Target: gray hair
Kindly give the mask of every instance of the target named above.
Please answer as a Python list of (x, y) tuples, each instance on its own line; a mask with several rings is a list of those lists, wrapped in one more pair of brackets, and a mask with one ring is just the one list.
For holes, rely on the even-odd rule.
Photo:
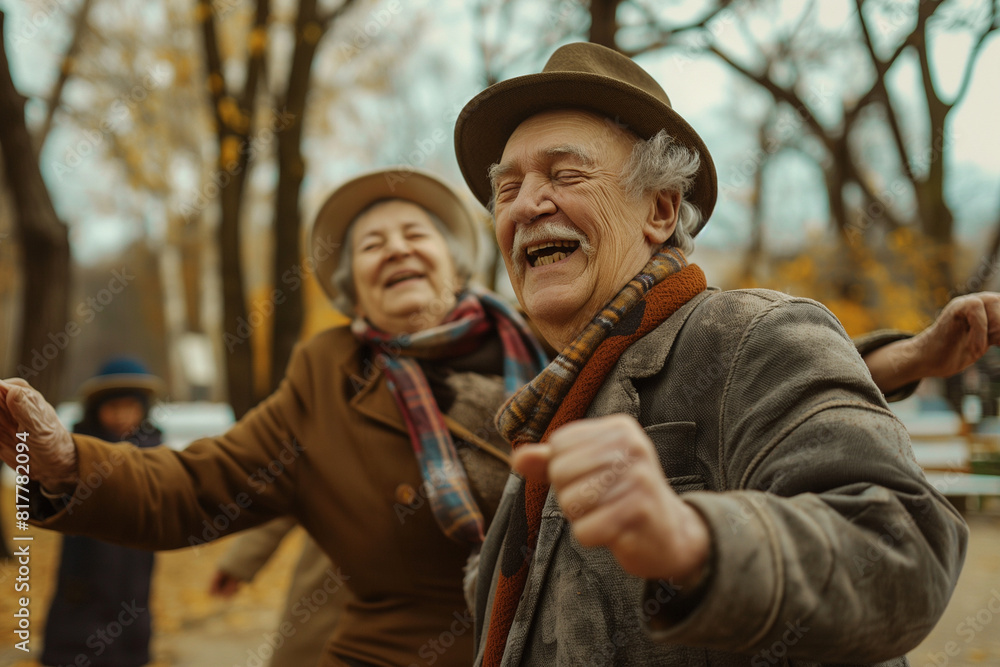
[(665, 130), (660, 130), (657, 134), (645, 141), (639, 140), (634, 146), (629, 160), (624, 167), (623, 187), (630, 196), (637, 199), (647, 193), (664, 191), (681, 193), (681, 199), (675, 231), (667, 241), (666, 245), (677, 247), (688, 256), (694, 249), (693, 231), (697, 229), (702, 219), (701, 211), (684, 198), (692, 186), (700, 165), (700, 157), (697, 152), (677, 143)]
[(357, 297), (354, 282), (352, 262), (352, 237), (355, 222), (378, 205), (392, 201), (403, 201), (414, 204), (424, 211), (445, 240), (459, 280), (459, 284), (464, 286), (473, 273), (473, 263), (475, 259), (459, 242), (449, 227), (434, 213), (410, 200), (385, 198), (372, 202), (354, 217), (348, 225), (341, 248), (340, 262), (330, 278), (336, 293), (332, 304), (342, 313), (350, 317), (354, 314)]

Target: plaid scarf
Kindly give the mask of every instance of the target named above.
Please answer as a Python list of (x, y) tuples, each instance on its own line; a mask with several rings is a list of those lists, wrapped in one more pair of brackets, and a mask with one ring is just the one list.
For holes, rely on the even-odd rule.
[(544, 352), (519, 314), (489, 291), (469, 288), (459, 295), (456, 306), (441, 325), (414, 334), (392, 335), (379, 331), (359, 317), (352, 324), (352, 332), (381, 357), (390, 390), (405, 421), (421, 471), (435, 518), (445, 535), (457, 541), (480, 544), (484, 535), (484, 518), (471, 494), (465, 469), (458, 457), (452, 438), (425, 376), (416, 358), (445, 359), (473, 352), (494, 330), (499, 335), (504, 351), (504, 375), (506, 392), (511, 395), (536, 375), (547, 362)]
[[(626, 349), (658, 326), (683, 305), (706, 288), (706, 278), (698, 265), (689, 265), (680, 249), (664, 247), (595, 317), (578, 337), (536, 378), (510, 399), (497, 418), (500, 431), (514, 446), (545, 441), (553, 431), (565, 424), (583, 417), (611, 369)], [(542, 509), (550, 486), (527, 479), (522, 497), (516, 501), (500, 554), (500, 573), (491, 614), (483, 663), (484, 667), (497, 667), (501, 663), (512, 623), (525, 585), (540, 526)]]

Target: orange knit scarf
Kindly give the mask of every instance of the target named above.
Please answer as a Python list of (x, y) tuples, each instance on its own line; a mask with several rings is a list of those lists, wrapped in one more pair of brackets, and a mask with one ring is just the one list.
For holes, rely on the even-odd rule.
[[(510, 400), (497, 419), (501, 431), (516, 448), (522, 444), (546, 441), (552, 432), (565, 424), (583, 417), (611, 369), (626, 349), (662, 323), (687, 302), (706, 288), (706, 278), (698, 266), (688, 264), (678, 249), (665, 248), (622, 290), (567, 349), (540, 375)], [(499, 576), (490, 619), (483, 663), (483, 667), (499, 667), (536, 546), (542, 511), (549, 489), (549, 485), (528, 480), (525, 484), (523, 497), (516, 502), (501, 551)]]

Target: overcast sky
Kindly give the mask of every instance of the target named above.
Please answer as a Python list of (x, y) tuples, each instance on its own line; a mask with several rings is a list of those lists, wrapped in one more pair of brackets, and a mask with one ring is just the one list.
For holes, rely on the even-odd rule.
[[(458, 180), (451, 139), (454, 118), (461, 106), (479, 90), (479, 68), (469, 11), (460, 0), (406, 2), (384, 29), (389, 38), (402, 38), (419, 13), (423, 18), (418, 50), (395, 65), (400, 99), (354, 99), (355, 107), (390, 118), (394, 107), (424, 122), (425, 132), (395, 133), (377, 123), (370, 130), (389, 142), (369, 151), (343, 151), (343, 141), (358, 141), (356, 127), (351, 136), (318, 137), (305, 146), (311, 164), (304, 187), (304, 214), (311, 216), (329, 189), (358, 170), (408, 159), (416, 141), (446, 136), (426, 164)], [(761, 105), (762, 95), (713, 57), (691, 57), (679, 52), (661, 52), (638, 59), (663, 85), (677, 110), (697, 128), (713, 153), (719, 173), (721, 199), (716, 213), (698, 243), (724, 249), (747, 239), (747, 208), (737, 197), (748, 176), (745, 164), (754, 156), (753, 134), (733, 127), (734, 106), (752, 118), (754, 105)], [(1000, 202), (1000, 124), (995, 119), (1000, 103), (1000, 41), (994, 34), (980, 56), (968, 98), (950, 115), (948, 197), (957, 215), (957, 232), (966, 240), (976, 239), (996, 219)], [(61, 178), (53, 173), (52, 161), (79, 141), (81, 129), (63, 123), (49, 138), (43, 168), (60, 215), (71, 224), (75, 256), (86, 263), (114, 253), (135, 237), (159, 229), (163, 213), (154, 207), (137, 214), (117, 170), (102, 168), (100, 160)], [(79, 0), (0, 0), (7, 17), (6, 39), (16, 85), (29, 97), (48, 95), (67, 39), (67, 14), (75, 12)], [(822, 229), (827, 213), (818, 170), (808, 161), (789, 153), (775, 170), (770, 195), (775, 198), (767, 229), (770, 247), (802, 242), (804, 229)], [(960, 38), (944, 38), (934, 48), (938, 78), (948, 91), (955, 89), (970, 44)], [(825, 27), (851, 26), (852, 2), (823, 0), (821, 20)], [(894, 69), (891, 84), (904, 98), (918, 104), (916, 70), (904, 63)], [(716, 30), (719, 41), (736, 56), (747, 56), (751, 47), (731, 25), (721, 20)], [(510, 35), (506, 45), (512, 49), (532, 38), (527, 30)], [(523, 72), (514, 67), (508, 76), (536, 71), (538, 64), (525, 64)], [(95, 189), (105, 193), (100, 210), (93, 207)], [(36, 119), (45, 106), (34, 102), (28, 109)], [(266, 183), (274, 174), (264, 168), (255, 177)], [(680, 11), (698, 3), (683, 3), (676, 9), (678, 22), (684, 19)], [(768, 31), (773, 25), (761, 23), (750, 30)], [(324, 62), (322, 52), (316, 64), (320, 72)], [(525, 15), (525, 23), (544, 19)], [(427, 85), (412, 86), (423, 77)], [(784, 20), (795, 18), (791, 9)], [(816, 196), (795, 196), (810, 191)], [(952, 4), (978, 4), (956, 0)], [(919, 121), (920, 113), (907, 114)], [(431, 75), (427, 63), (435, 63)]]

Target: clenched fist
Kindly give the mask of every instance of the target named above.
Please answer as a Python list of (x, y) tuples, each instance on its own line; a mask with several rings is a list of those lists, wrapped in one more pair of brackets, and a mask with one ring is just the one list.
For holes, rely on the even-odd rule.
[(30, 456), (29, 477), (40, 482), (50, 492), (70, 492), (77, 483), (77, 460), (75, 446), (69, 433), (59, 420), (54, 408), (23, 379), (0, 380), (0, 458), (11, 467), (15, 467), (16, 443), (15, 433), (27, 431)]
[(704, 519), (672, 490), (664, 476), (652, 442), (634, 419), (622, 414), (570, 423), (554, 432), (547, 443), (521, 446), (513, 456), (512, 467), (526, 477), (550, 483), (578, 541), (585, 546), (606, 546), (626, 571), (643, 578), (671, 580), (682, 586), (692, 586), (700, 580), (710, 549), (710, 534)]

